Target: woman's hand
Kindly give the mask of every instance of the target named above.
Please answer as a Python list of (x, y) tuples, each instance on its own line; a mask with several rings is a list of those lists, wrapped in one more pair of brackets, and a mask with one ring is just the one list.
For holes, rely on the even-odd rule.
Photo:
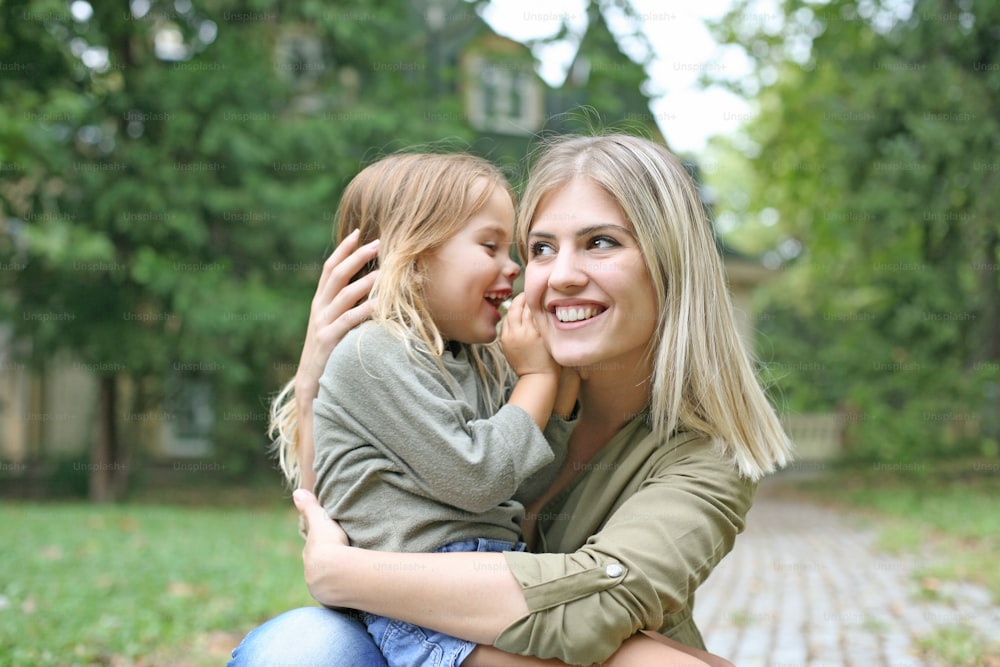
[[(417, 553), (372, 551), (351, 546), (345, 533), (328, 515), (311, 492), (300, 489), (293, 492), (293, 498), (306, 526), (306, 543), (302, 553), (307, 589), (316, 601), (328, 607), (357, 609), (432, 628), (478, 643), (491, 644), (503, 629), (529, 612), (521, 588), (506, 566), (503, 554), (494, 552)], [(481, 591), (482, 597), (469, 598), (469, 590)]]
[(344, 239), (324, 264), (317, 290), (312, 301), (306, 336), (294, 382), (294, 397), (298, 419), (298, 462), (300, 474), (299, 483), (301, 488), (312, 490), (315, 485), (312, 401), (318, 396), (319, 382), (332, 350), (353, 327), (369, 318), (374, 304), (371, 299), (358, 303), (370, 293), (378, 272), (374, 271), (352, 283), (350, 279), (376, 257), (378, 250), (378, 239), (358, 248), (358, 233), (356, 229)]
[(371, 300), (358, 303), (369, 294), (377, 274), (376, 270), (351, 284), (350, 279), (377, 256), (378, 248), (378, 239), (358, 249), (358, 233), (356, 229), (340, 243), (334, 253), (325, 261), (317, 289), (312, 302), (306, 336), (295, 380), (295, 395), (300, 405), (307, 402), (309, 406), (318, 393), (319, 381), (331, 351), (353, 327), (370, 317), (373, 305)]
[(299, 488), (293, 494), (293, 500), (303, 519), (305, 525), (306, 539), (303, 551), (303, 559), (306, 583), (311, 595), (320, 603), (335, 606), (332, 599), (327, 593), (327, 588), (331, 582), (331, 574), (336, 573), (338, 567), (337, 558), (342, 554), (341, 550), (349, 548), (349, 538), (338, 524), (331, 519), (312, 493)]

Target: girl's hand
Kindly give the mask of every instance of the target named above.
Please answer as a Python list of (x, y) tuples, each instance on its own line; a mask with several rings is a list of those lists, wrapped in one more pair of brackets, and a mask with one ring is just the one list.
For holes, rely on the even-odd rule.
[(331, 519), (312, 493), (303, 489), (298, 489), (293, 494), (293, 500), (304, 521), (306, 534), (306, 540), (302, 556), (307, 587), (313, 597), (322, 604), (332, 603), (332, 599), (328, 594), (331, 585), (338, 568), (338, 557), (342, 554), (341, 550), (349, 548), (349, 538), (338, 524)]
[(530, 374), (543, 373), (559, 374), (560, 368), (552, 358), (544, 344), (525, 303), (525, 298), (523, 293), (516, 296), (511, 303), (503, 320), (501, 330), (501, 343), (505, 356), (518, 377)]
[(373, 305), (371, 300), (357, 303), (369, 294), (378, 271), (370, 273), (352, 284), (348, 281), (378, 254), (378, 239), (358, 249), (358, 233), (357, 229), (342, 241), (334, 252), (326, 261), (312, 303), (305, 341), (295, 380), (295, 396), (300, 403), (307, 402), (309, 406), (318, 393), (319, 381), (332, 350), (353, 327), (370, 317)]

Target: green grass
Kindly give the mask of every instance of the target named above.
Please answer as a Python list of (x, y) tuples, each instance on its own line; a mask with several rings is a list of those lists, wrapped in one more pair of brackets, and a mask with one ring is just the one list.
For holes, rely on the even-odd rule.
[[(0, 503), (0, 667), (98, 665), (121, 667), (198, 667), (224, 664), (232, 647), (254, 626), (285, 609), (314, 604), (303, 585), (296, 515), (287, 496), (273, 481), (252, 488), (169, 482), (148, 485), (123, 505), (95, 506), (84, 503)], [(956, 579), (982, 583), (1000, 602), (1000, 572), (994, 562), (1000, 547), (1000, 479), (995, 466), (954, 462), (927, 464), (914, 471), (896, 472), (873, 468), (846, 468), (797, 486), (796, 492), (817, 500), (849, 506), (881, 525), (881, 546), (892, 553), (907, 553), (929, 546), (938, 556), (919, 573), (925, 580)], [(923, 640), (922, 648), (951, 665), (989, 664), (997, 650), (960, 628), (939, 631)]]
[(950, 627), (936, 630), (929, 635), (920, 639), (919, 643), (920, 649), (948, 665), (952, 665), (956, 667), (974, 667), (995, 665), (1000, 658), (999, 654), (984, 655), (982, 639), (971, 630), (964, 627)]
[[(6, 502), (0, 505), (0, 539), (4, 559), (0, 574), (0, 666), (95, 665), (136, 666), (159, 665), (193, 666), (224, 664), (230, 650), (248, 630), (280, 611), (313, 603), (303, 584), (296, 514), (277, 487), (269, 492), (269, 501), (247, 505), (192, 507), (138, 503), (114, 506)], [(240, 495), (228, 493), (228, 502)]]
[[(849, 507), (876, 521), (879, 528), (879, 547), (892, 554), (929, 552), (933, 558), (916, 572), (920, 594), (929, 599), (938, 599), (940, 581), (966, 581), (981, 585), (991, 593), (995, 604), (1000, 604), (1000, 569), (996, 565), (996, 555), (1000, 550), (1000, 470), (995, 459), (932, 461), (896, 466), (879, 465), (835, 467), (826, 475), (796, 484), (795, 491), (811, 499)], [(964, 627), (937, 631), (922, 640), (922, 648), (947, 664), (962, 665), (1000, 664), (1000, 647), (994, 643), (995, 638), (980, 638)]]

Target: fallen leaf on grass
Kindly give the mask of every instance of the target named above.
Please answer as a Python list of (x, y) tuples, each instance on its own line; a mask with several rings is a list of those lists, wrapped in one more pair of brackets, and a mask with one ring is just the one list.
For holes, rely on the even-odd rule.
[(189, 597), (195, 593), (195, 587), (188, 583), (184, 582), (173, 581), (167, 584), (167, 594), (179, 597)]
[(244, 639), (244, 634), (231, 632), (215, 631), (207, 634), (203, 639), (207, 653), (213, 656), (230, 657), (232, 650)]
[(118, 525), (119, 529), (125, 532), (130, 532), (139, 528), (139, 523), (134, 517), (128, 516), (123, 516), (119, 518)]
[(46, 545), (40, 548), (39, 553), (40, 557), (44, 560), (55, 561), (63, 558), (64, 554), (61, 548), (55, 545)]
[(939, 591), (941, 587), (941, 580), (935, 577), (924, 577), (920, 582), (921, 587), (925, 590), (935, 592)]
[(167, 584), (166, 591), (168, 595), (179, 597), (187, 597), (198, 596), (205, 598), (209, 596), (210, 590), (208, 586), (201, 584), (196, 585), (181, 581), (172, 581)]

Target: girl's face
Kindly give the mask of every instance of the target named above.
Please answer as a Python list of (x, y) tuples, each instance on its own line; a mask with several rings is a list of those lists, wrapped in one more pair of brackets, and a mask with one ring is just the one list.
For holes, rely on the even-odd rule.
[(428, 255), (424, 262), (425, 297), (431, 316), (445, 339), (470, 344), (489, 343), (495, 339), (500, 318), (499, 305), (512, 295), (514, 279), (520, 274), (520, 266), (510, 258), (509, 251), (513, 233), (514, 209), (509, 195), (501, 188), (494, 188), (486, 204), (468, 220), (460, 231)]
[(528, 258), (525, 277), (526, 302), (534, 316), (534, 320), (553, 357), (560, 365), (592, 371), (632, 372), (643, 360), (654, 334), (658, 312), (656, 295), (632, 226), (606, 191), (589, 178), (577, 177), (565, 185), (544, 195), (535, 211), (528, 238)]

